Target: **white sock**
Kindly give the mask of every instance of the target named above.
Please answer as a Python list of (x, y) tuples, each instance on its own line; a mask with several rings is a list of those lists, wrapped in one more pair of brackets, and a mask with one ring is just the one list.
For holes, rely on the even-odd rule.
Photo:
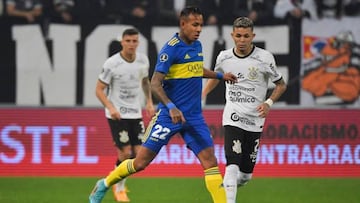
[(246, 173), (239, 171), (237, 178), (237, 183), (239, 188), (240, 187), (245, 185), (251, 180), (252, 176), (252, 173)]
[(237, 165), (233, 164), (226, 166), (224, 178), (224, 186), (226, 193), (227, 203), (236, 203), (237, 187), (237, 177), (239, 172), (239, 168)]

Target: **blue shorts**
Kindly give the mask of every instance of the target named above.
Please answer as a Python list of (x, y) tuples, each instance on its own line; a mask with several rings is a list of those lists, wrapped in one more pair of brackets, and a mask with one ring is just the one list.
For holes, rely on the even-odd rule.
[(209, 147), (213, 147), (214, 145), (209, 129), (201, 113), (196, 119), (189, 119), (184, 123), (173, 124), (170, 117), (166, 113), (162, 114), (160, 110), (159, 115), (154, 116), (147, 129), (144, 136), (144, 141), (143, 146), (157, 153), (161, 150), (162, 146), (167, 145), (170, 139), (175, 135), (179, 133), (185, 142), (188, 148), (196, 155), (204, 149)]

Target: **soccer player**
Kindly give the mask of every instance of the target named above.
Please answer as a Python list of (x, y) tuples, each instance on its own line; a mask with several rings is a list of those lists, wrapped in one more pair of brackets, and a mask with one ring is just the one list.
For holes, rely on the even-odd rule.
[[(152, 116), (155, 112), (152, 99), (150, 87), (150, 81), (148, 75), (149, 65), (149, 61), (147, 56), (136, 51), (139, 44), (139, 31), (133, 28), (125, 30), (122, 35), (121, 43), (122, 49), (120, 52), (113, 55), (105, 61), (102, 72), (100, 74), (96, 86), (96, 95), (105, 108), (105, 114), (112, 134), (112, 138), (117, 150), (116, 166), (126, 159), (133, 158), (142, 143), (142, 138), (145, 132), (144, 123), (142, 117), (141, 87), (143, 91), (146, 99), (146, 109), (148, 114)], [(114, 197), (116, 201), (126, 202), (130, 201), (126, 193), (125, 183), (126, 177), (113, 186)]]
[[(234, 21), (231, 35), (234, 41), (235, 47), (227, 50), (221, 51), (217, 57), (215, 68), (214, 70), (218, 72), (230, 72), (237, 76), (239, 82), (232, 84), (226, 83), (226, 103), (224, 108), (222, 121), (225, 131), (225, 146), (226, 166), (224, 178), (224, 183), (227, 199), (227, 203), (236, 203), (237, 186), (243, 186), (251, 179), (256, 160), (260, 142), (261, 133), (263, 129), (265, 120), (271, 106), (283, 93), (286, 89), (286, 85), (281, 75), (277, 70), (273, 55), (268, 51), (258, 47), (254, 46), (253, 41), (255, 34), (253, 31), (253, 23), (249, 18), (243, 17), (239, 17)], [(206, 84), (203, 91), (203, 98), (218, 84), (218, 80), (209, 79)], [(276, 86), (268, 99), (265, 99), (268, 87), (268, 80), (271, 80)]]
[(163, 47), (160, 51), (154, 73), (151, 82), (152, 93), (159, 99), (158, 111), (152, 120), (145, 134), (144, 142), (139, 151), (134, 159), (128, 159), (123, 162), (105, 178), (99, 180), (89, 197), (91, 203), (99, 203), (103, 198), (108, 188), (119, 181), (130, 175), (145, 169), (156, 156), (162, 147), (168, 144), (169, 140), (176, 134), (179, 133), (189, 148), (198, 158), (204, 170), (205, 180), (205, 184), (212, 198), (214, 203), (226, 203), (225, 191), (222, 185), (223, 180), (218, 167), (217, 159), (214, 153), (213, 141), (210, 135), (210, 132), (202, 114), (201, 102), (202, 78), (214, 78), (221, 79), (232, 82), (236, 82), (236, 78), (233, 74), (227, 73), (216, 73), (207, 69), (203, 68), (203, 55), (201, 42), (198, 39), (202, 30), (203, 22), (203, 17), (199, 8), (193, 7), (186, 7), (181, 11), (180, 18), (180, 32), (175, 34)]

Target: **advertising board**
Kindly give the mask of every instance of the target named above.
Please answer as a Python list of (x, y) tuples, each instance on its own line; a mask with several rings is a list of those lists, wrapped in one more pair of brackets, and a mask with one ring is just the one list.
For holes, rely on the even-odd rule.
[[(115, 150), (112, 143), (109, 129), (102, 108), (2, 108), (0, 112), (0, 176), (103, 176), (113, 169), (115, 161)], [(254, 176), (266, 177), (360, 177), (360, 110), (290, 109), (275, 109), (270, 112), (265, 125), (257, 160), (257, 164), (254, 172)], [(203, 176), (202, 169), (194, 154), (188, 150), (178, 134), (162, 150), (150, 166), (135, 176)], [(225, 162), (223, 147), (223, 129), (221, 125), (222, 109), (206, 109), (204, 114), (215, 143), (215, 151), (222, 171), (224, 170)], [(148, 123), (149, 118), (144, 118)]]

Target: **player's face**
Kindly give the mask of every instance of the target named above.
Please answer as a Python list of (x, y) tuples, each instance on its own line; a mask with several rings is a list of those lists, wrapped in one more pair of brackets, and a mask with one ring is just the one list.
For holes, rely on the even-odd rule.
[(124, 35), (121, 41), (122, 49), (122, 51), (126, 53), (127, 54), (135, 54), (137, 48), (139, 44), (139, 35)]
[(191, 14), (186, 18), (182, 19), (180, 22), (181, 31), (180, 32), (180, 36), (186, 43), (190, 43), (198, 39), (202, 30), (203, 22), (203, 15)]
[(234, 28), (232, 33), (231, 34), (232, 37), (234, 41), (237, 52), (238, 52), (245, 55), (249, 54), (252, 48), (252, 42), (255, 35), (253, 32), (251, 28), (244, 28), (240, 27), (238, 28)]

